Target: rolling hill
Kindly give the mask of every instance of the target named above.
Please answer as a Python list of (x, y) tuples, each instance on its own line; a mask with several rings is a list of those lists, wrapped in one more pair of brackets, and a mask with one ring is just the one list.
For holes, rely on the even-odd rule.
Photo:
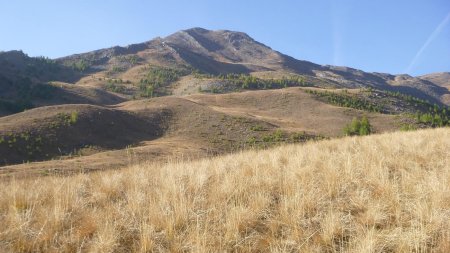
[(76, 103), (94, 104), (96, 105), (115, 104), (126, 100), (122, 97), (99, 88), (91, 87), (83, 87), (70, 84), (82, 77), (82, 74), (71, 68), (59, 64), (53, 60), (42, 57), (35, 58), (29, 57), (21, 51), (12, 51), (0, 53), (0, 116), (3, 116), (20, 112), (26, 109), (49, 105), (56, 105)]
[(148, 160), (164, 160), (178, 155), (188, 159), (227, 153), (248, 148), (265, 148), (276, 145), (343, 136), (343, 129), (355, 119), (369, 118), (372, 133), (449, 125), (449, 73), (436, 73), (419, 77), (365, 72), (347, 67), (320, 65), (292, 58), (256, 41), (245, 33), (225, 30), (212, 31), (200, 28), (191, 28), (165, 37), (123, 47), (118, 46), (56, 59), (30, 57), (20, 51), (0, 52), (0, 117), (0, 175), (42, 175), (116, 168)]

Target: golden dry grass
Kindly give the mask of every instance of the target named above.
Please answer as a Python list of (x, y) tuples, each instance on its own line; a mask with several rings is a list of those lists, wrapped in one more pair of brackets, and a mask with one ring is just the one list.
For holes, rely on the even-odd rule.
[(0, 252), (450, 252), (450, 128), (403, 133), (394, 133), (358, 138), (346, 138), (299, 145), (290, 145), (263, 151), (249, 151), (237, 154), (191, 162), (172, 162), (165, 165), (148, 164), (117, 171), (109, 171), (62, 178), (50, 177), (0, 183)]

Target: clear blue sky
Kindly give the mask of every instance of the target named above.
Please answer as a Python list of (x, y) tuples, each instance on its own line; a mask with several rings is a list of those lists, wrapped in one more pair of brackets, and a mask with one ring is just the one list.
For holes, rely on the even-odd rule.
[(93, 0), (0, 0), (0, 51), (20, 49), (32, 56), (46, 56), (53, 58), (118, 45), (125, 45), (147, 41), (158, 36), (163, 37), (179, 30), (194, 27), (201, 27), (209, 29), (226, 29), (246, 32), (255, 39), (281, 52), (297, 58), (321, 64), (344, 65), (368, 71), (395, 73), (406, 73), (417, 75), (433, 72), (450, 71), (450, 0), (291, 0), (229, 0), (225, 1), (211, 0), (158, 0), (111, 0), (107, 1)]

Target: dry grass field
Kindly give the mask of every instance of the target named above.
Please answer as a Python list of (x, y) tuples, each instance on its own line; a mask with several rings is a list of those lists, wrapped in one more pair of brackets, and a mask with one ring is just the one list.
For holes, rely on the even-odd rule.
[(0, 183), (0, 252), (450, 252), (450, 128), (439, 129), (346, 138), (277, 147), (269, 150), (247, 151), (231, 155), (189, 162), (172, 161), (166, 164), (145, 164), (116, 171), (108, 171), (64, 177), (45, 177), (30, 179), (4, 181)]

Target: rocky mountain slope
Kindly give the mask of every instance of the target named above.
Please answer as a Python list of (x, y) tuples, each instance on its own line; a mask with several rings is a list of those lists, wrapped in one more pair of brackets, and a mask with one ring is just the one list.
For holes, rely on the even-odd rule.
[(267, 46), (256, 41), (244, 33), (224, 30), (212, 31), (200, 28), (194, 28), (175, 33), (165, 38), (158, 38), (144, 43), (131, 45), (126, 47), (115, 47), (62, 58), (57, 61), (65, 65), (71, 65), (79, 63), (84, 63), (91, 73), (102, 73), (110, 74), (115, 77), (138, 81), (146, 76), (139, 73), (143, 65), (153, 65), (176, 68), (183, 68), (214, 75), (232, 73), (249, 73), (269, 72), (268, 76), (275, 76), (288, 73), (300, 75), (320, 80), (329, 86), (349, 88), (369, 87), (394, 91), (398, 91), (428, 100), (433, 103), (444, 103), (443, 97), (449, 95), (449, 90), (441, 85), (448, 77), (448, 73), (436, 73), (434, 78), (418, 77), (412, 77), (408, 75), (394, 75), (382, 73), (370, 73), (346, 67), (332, 66), (323, 66), (309, 62), (298, 60), (271, 49)]
[[(44, 105), (74, 103), (86, 103), (99, 105), (112, 104), (138, 97), (144, 97), (150, 88), (152, 95), (169, 95), (181, 87), (189, 87), (191, 83), (203, 83), (193, 74), (200, 73), (215, 76), (222, 74), (241, 74), (264, 77), (270, 79), (296, 75), (302, 76), (314, 86), (324, 87), (353, 88), (370, 87), (384, 90), (397, 91), (439, 104), (449, 104), (449, 73), (437, 73), (419, 77), (412, 77), (408, 75), (395, 75), (380, 73), (369, 73), (347, 67), (325, 66), (295, 59), (274, 50), (267, 46), (256, 41), (244, 33), (224, 30), (212, 31), (200, 28), (195, 28), (177, 32), (165, 38), (156, 38), (147, 42), (122, 47), (118, 46), (65, 57), (54, 60), (42, 57), (36, 58), (29, 57), (20, 51), (0, 52), (0, 115), (15, 113), (25, 109)], [(160, 71), (163, 75), (168, 73), (173, 77), (155, 84), (154, 73)], [(211, 90), (217, 80), (213, 79), (200, 85)], [(226, 86), (222, 81), (215, 86)], [(59, 85), (51, 84), (57, 80)], [(188, 91), (191, 93), (196, 90), (195, 88)], [(72, 83), (74, 88), (68, 90)], [(54, 99), (62, 97), (66, 99)]]

